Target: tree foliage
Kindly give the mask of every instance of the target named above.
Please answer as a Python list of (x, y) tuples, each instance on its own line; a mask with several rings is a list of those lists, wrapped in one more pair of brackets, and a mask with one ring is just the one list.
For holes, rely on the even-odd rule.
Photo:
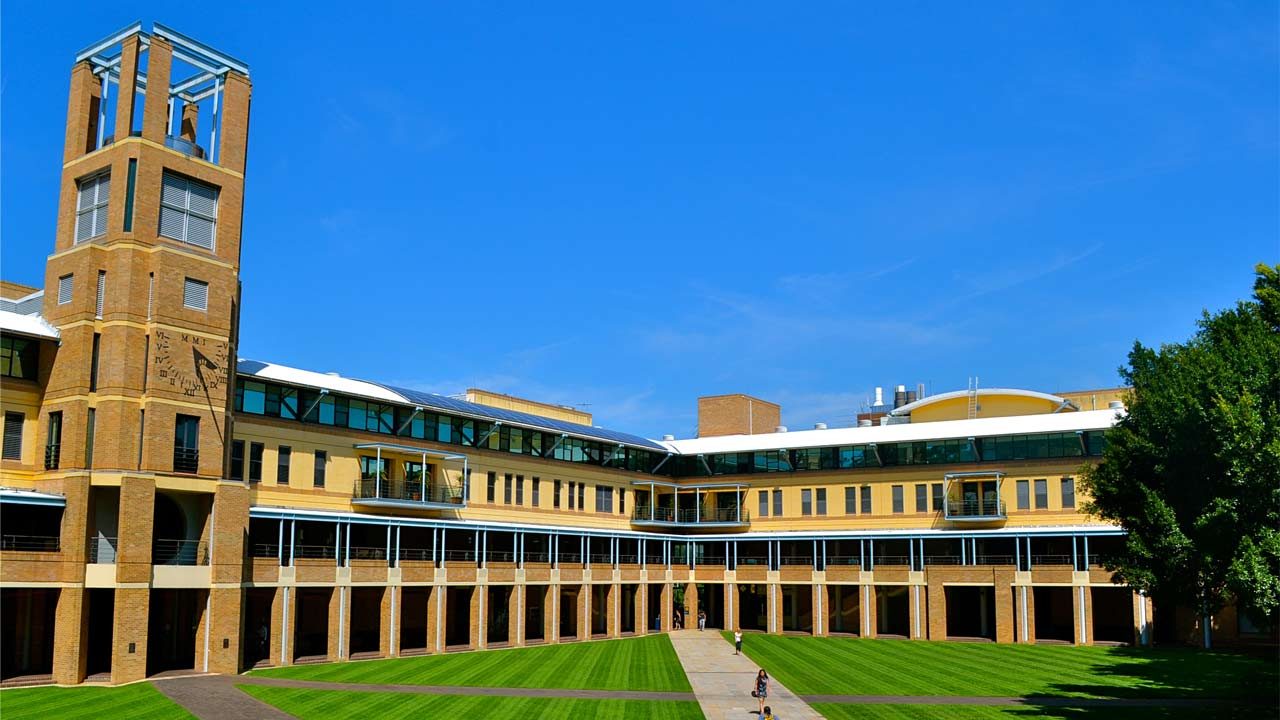
[(1253, 298), (1218, 314), (1203, 313), (1196, 334), (1185, 343), (1164, 345), (1157, 350), (1136, 342), (1120, 374), (1131, 388), (1126, 415), (1112, 428), (1100, 463), (1083, 471), (1084, 486), (1092, 496), (1088, 511), (1128, 529), (1127, 541), (1119, 554), (1104, 560), (1118, 579), (1162, 601), (1172, 601), (1211, 615), (1232, 601), (1257, 622), (1273, 616), (1280, 604), (1280, 281), (1280, 266), (1258, 265)]

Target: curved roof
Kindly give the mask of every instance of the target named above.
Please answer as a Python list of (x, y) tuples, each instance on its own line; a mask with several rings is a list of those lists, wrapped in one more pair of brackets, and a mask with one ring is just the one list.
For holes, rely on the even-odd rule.
[(7, 333), (44, 339), (57, 340), (60, 336), (59, 331), (37, 314), (24, 315), (6, 310), (0, 310), (0, 330)]
[[(1039, 399), (1058, 404), (1067, 404), (1076, 409), (1075, 404), (1065, 398), (1051, 394), (1030, 390), (1010, 388), (980, 388), (976, 392), (979, 397), (990, 396), (1009, 395)], [(934, 404), (968, 396), (969, 390), (958, 390), (930, 396), (902, 406), (893, 410), (889, 414), (895, 416), (901, 416), (909, 414), (915, 410)]]
[(635, 435), (465, 401), (443, 395), (398, 387), (326, 373), (321, 373), (253, 360), (240, 359), (237, 364), (237, 375), (298, 386), (329, 390), (341, 394), (412, 406), (419, 406), (436, 411), (529, 428), (557, 434), (562, 433), (608, 443), (616, 443), (653, 451), (667, 451), (666, 447), (654, 441)]

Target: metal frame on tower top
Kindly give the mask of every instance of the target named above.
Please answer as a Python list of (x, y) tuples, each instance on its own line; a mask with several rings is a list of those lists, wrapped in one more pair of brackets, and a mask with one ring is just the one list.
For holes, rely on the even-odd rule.
[[(234, 71), (248, 78), (250, 71), (247, 64), (188, 36), (159, 23), (154, 23), (149, 34), (144, 28), (140, 20), (81, 50), (76, 56), (76, 62), (89, 62), (94, 75), (101, 79), (104, 101), (109, 91), (109, 84), (120, 84), (120, 66), (123, 55), (122, 42), (136, 35), (139, 39), (139, 52), (149, 50), (153, 38), (162, 38), (172, 46), (173, 57), (194, 68), (196, 72), (184, 78), (172, 77), (165, 98), (170, 104), (168, 123), (173, 123), (173, 104), (176, 99), (192, 105), (212, 97), (214, 122), (210, 135), (210, 161), (215, 163), (218, 118), (220, 101), (227, 74)], [(145, 95), (149, 89), (147, 74), (137, 71), (135, 91)], [(100, 123), (98, 146), (103, 145), (102, 128)], [(105, 101), (101, 112), (105, 113)]]

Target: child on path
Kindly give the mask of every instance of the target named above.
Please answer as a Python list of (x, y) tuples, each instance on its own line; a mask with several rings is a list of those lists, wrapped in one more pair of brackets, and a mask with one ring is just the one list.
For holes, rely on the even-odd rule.
[(734, 632), (734, 637), (735, 655), (740, 655), (742, 648), (742, 640), (743, 636), (740, 630)]
[(699, 631), (704, 631), (705, 629), (707, 618), (705, 612), (700, 610), (698, 614), (697, 621)]

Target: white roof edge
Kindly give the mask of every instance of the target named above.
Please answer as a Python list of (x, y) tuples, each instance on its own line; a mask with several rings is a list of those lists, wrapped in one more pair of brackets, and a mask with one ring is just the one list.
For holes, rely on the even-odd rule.
[(792, 432), (708, 437), (662, 442), (673, 451), (685, 455), (772, 450), (786, 450), (834, 446), (950, 439), (984, 436), (1010, 435), (1087, 430), (1103, 430), (1112, 427), (1120, 415), (1115, 409), (1064, 413), (999, 417), (917, 423), (904, 423), (879, 426), (796, 431)]
[(62, 495), (31, 490), (4, 487), (0, 487), (0, 501), (28, 504), (59, 506), (65, 506), (66, 498)]
[[(907, 415), (917, 409), (934, 403), (969, 396), (969, 390), (956, 390), (925, 397), (890, 411), (889, 415), (898, 416)], [(1058, 403), (1065, 403), (1070, 402), (1065, 398), (1052, 394), (1032, 390), (1013, 388), (980, 388), (975, 392), (979, 397), (993, 395), (1012, 395), (1035, 398)]]
[(60, 338), (60, 331), (38, 314), (24, 315), (5, 310), (0, 310), (0, 330), (10, 333), (40, 338), (55, 340)]
[[(360, 380), (290, 367), (273, 363), (243, 358), (237, 360), (237, 375), (343, 393), (349, 395), (410, 405), (415, 405), (411, 400), (380, 385)], [(245, 364), (255, 364), (261, 366), (247, 370), (241, 368)]]

